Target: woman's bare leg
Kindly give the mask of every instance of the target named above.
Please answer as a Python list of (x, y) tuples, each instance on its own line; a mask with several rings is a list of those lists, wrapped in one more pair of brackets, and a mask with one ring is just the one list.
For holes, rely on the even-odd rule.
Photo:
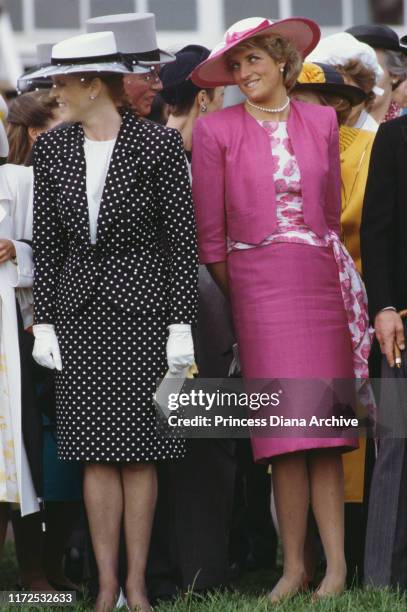
[(343, 468), (341, 453), (336, 449), (323, 449), (309, 453), (308, 460), (310, 479), (311, 502), (315, 519), (317, 523), (327, 562), (327, 572), (317, 593), (321, 596), (342, 592), (346, 583), (346, 564), (344, 550), (344, 491)]
[(284, 564), (283, 575), (270, 594), (270, 599), (275, 602), (298, 591), (302, 586), (306, 577), (304, 558), (304, 548), (307, 529), (307, 524), (309, 505), (309, 487), (306, 457), (304, 453), (285, 454), (273, 459), (272, 470), (273, 486), (277, 515), (284, 555)]
[(145, 582), (145, 574), (152, 526), (157, 495), (157, 482), (155, 464), (132, 464), (122, 466), (122, 477), (124, 493), (124, 523), (127, 557), (126, 599), (131, 610), (138, 610), (145, 612), (151, 609), (147, 598)]
[(99, 592), (94, 611), (101, 612), (107, 612), (114, 607), (119, 589), (118, 570), (119, 545), (123, 508), (123, 493), (120, 466), (96, 464), (85, 464), (84, 473), (84, 496), (92, 542), (98, 569), (99, 581)]
[(314, 518), (312, 512), (310, 512), (308, 518), (307, 531), (304, 550), (304, 558), (307, 578), (310, 583), (314, 581), (317, 565), (317, 532)]

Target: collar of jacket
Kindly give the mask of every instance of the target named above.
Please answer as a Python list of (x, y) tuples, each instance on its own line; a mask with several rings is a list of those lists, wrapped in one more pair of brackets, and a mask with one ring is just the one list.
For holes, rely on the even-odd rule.
[[(137, 136), (139, 135), (142, 127), (142, 121), (131, 111), (127, 109), (120, 109), (120, 113), (122, 117), (122, 122), (117, 136), (115, 148), (124, 148), (128, 151), (136, 148), (137, 144)], [(68, 137), (65, 141), (61, 155), (64, 159), (69, 159), (73, 157), (83, 150), (84, 140), (84, 132), (82, 124), (75, 122), (67, 132)], [(128, 139), (129, 133), (133, 133), (133, 137)]]
[[(108, 239), (109, 230), (120, 208), (121, 201), (125, 198), (138, 171), (139, 156), (142, 149), (142, 143), (141, 132), (143, 128), (143, 122), (130, 111), (124, 109), (122, 113), (122, 123), (117, 137), (107, 175), (100, 205), (97, 227), (97, 244), (100, 245)], [(63, 143), (59, 161), (60, 165), (68, 169), (71, 180), (76, 182), (74, 191), (75, 197), (71, 204), (77, 216), (78, 239), (86, 245), (90, 243), (90, 234), (88, 208), (86, 188), (86, 165), (84, 149), (84, 133), (82, 125), (78, 123), (73, 125), (71, 129), (67, 131), (67, 137)]]
[[(286, 123), (288, 135), (301, 172), (301, 187), (302, 191), (304, 222), (319, 236), (324, 236), (328, 229), (325, 219), (321, 212), (324, 207), (326, 197), (340, 212), (339, 146), (335, 154), (336, 159), (332, 160), (327, 157), (326, 141), (331, 137), (329, 133), (335, 113), (333, 109), (326, 107), (320, 109), (316, 117), (314, 105), (296, 100), (290, 99), (290, 112)], [(263, 151), (263, 159), (267, 160), (270, 156), (270, 141), (265, 131), (254, 117), (246, 111), (244, 104), (236, 105), (236, 113), (240, 113), (244, 125), (247, 138), (253, 132), (256, 136), (256, 143), (253, 143), (253, 150), (260, 151), (259, 146)], [(328, 174), (327, 170), (331, 164), (336, 165), (333, 182), (325, 193), (326, 180)], [(267, 203), (267, 210), (269, 210), (270, 194), (269, 190), (264, 195), (264, 199)], [(269, 172), (270, 164), (266, 163), (261, 172)], [(274, 204), (275, 208), (275, 187), (273, 183)], [(335, 117), (334, 125), (337, 125)]]

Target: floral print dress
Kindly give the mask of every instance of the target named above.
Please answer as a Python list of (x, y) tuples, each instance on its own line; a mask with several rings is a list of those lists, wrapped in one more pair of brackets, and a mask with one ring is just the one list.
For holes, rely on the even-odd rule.
[(246, 244), (228, 239), (227, 244), (228, 251), (256, 248), (278, 242), (289, 242), (307, 244), (318, 247), (331, 247), (337, 264), (342, 296), (347, 316), (353, 351), (353, 362), (355, 378), (360, 379), (368, 378), (368, 360), (373, 332), (369, 328), (366, 291), (352, 259), (335, 232), (331, 231), (323, 237), (317, 236), (305, 223), (303, 214), (300, 170), (288, 135), (286, 122), (266, 121), (259, 121), (260, 125), (265, 129), (269, 137), (272, 155), (272, 169), (276, 193), (276, 205), (277, 229), (259, 245)]

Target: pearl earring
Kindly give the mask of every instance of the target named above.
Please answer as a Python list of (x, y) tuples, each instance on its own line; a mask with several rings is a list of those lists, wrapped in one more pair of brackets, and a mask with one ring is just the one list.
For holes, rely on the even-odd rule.
[(284, 67), (280, 67), (280, 72), (283, 73), (284, 71)]
[(92, 95), (88, 97), (90, 97), (90, 100), (95, 100), (96, 98), (96, 96)]

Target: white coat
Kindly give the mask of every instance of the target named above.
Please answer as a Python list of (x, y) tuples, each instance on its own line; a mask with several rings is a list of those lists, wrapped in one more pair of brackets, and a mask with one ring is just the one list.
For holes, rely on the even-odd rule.
[(32, 188), (33, 182), (32, 169), (10, 164), (0, 166), (0, 239), (8, 239), (13, 241), (16, 249), (17, 265), (10, 261), (0, 264), (0, 286), (1, 312), (0, 333), (4, 334), (5, 355), (9, 382), (9, 390), (12, 412), (11, 416), (21, 513), (23, 516), (40, 510), (35, 492), (22, 437), (20, 353), (19, 349), (16, 304), (16, 296), (20, 305), (25, 329), (33, 324), (32, 296), (33, 272), (32, 252), (31, 246), (19, 241), (32, 239)]

